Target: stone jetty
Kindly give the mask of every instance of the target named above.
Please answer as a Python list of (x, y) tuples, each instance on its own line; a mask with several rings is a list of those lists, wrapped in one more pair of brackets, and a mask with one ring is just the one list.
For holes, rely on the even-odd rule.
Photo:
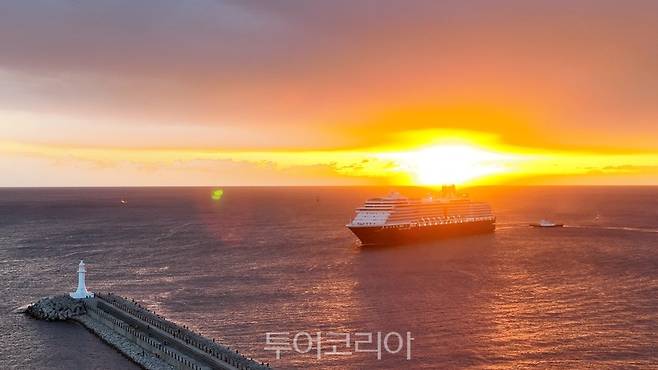
[(106, 294), (96, 293), (92, 297), (77, 299), (67, 296), (57, 296), (44, 298), (26, 308), (25, 313), (39, 320), (58, 321), (72, 320), (80, 323), (103, 340), (145, 369), (208, 370), (212, 369), (243, 370), (266, 370), (271, 369), (268, 364), (260, 363), (243, 355), (238, 352), (168, 320), (145, 308), (137, 302), (111, 293)]
[(25, 313), (37, 319), (51, 321), (58, 321), (67, 320), (86, 313), (86, 309), (83, 302), (74, 300), (68, 296), (55, 296), (41, 299), (34, 304), (30, 305), (25, 309)]

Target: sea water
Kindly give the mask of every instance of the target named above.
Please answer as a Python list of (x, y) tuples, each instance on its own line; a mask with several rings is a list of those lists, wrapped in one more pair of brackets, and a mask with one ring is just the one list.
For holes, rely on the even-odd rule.
[[(496, 233), (393, 248), (363, 249), (345, 226), (364, 199), (387, 194), (388, 188), (358, 188), (224, 188), (219, 198), (214, 188), (136, 188), (0, 189), (0, 335), (0, 368), (41, 369), (129, 369), (137, 367), (76, 323), (42, 323), (11, 312), (41, 297), (75, 291), (77, 263), (83, 258), (87, 266), (87, 284), (90, 291), (113, 292), (137, 299), (159, 314), (278, 368), (378, 369), (491, 368), (531, 367), (552, 368), (635, 366), (642, 368), (658, 365), (658, 187), (495, 187), (467, 189), (473, 199), (490, 202), (499, 220)], [(326, 347), (302, 353), (306, 345), (277, 353), (265, 349), (267, 333), (287, 333), (289, 343), (319, 334)], [(355, 350), (354, 341), (367, 335), (397, 333), (405, 339), (400, 352)], [(536, 229), (526, 225), (543, 218), (568, 225), (560, 229)], [(348, 337), (350, 341), (336, 346), (341, 355), (331, 354), (329, 338)], [(428, 190), (408, 188), (401, 192), (421, 196)]]

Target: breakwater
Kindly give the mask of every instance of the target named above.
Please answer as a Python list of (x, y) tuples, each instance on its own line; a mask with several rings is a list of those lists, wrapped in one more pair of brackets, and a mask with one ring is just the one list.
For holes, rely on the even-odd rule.
[(113, 294), (96, 293), (94, 298), (76, 300), (66, 296), (60, 296), (45, 298), (28, 307), (25, 312), (38, 319), (49, 320), (73, 320), (79, 322), (103, 340), (144, 368), (151, 369), (208, 370), (212, 369), (245, 370), (266, 370), (271, 368), (266, 364), (260, 363), (241, 354), (239, 352), (205, 337), (185, 327), (172, 322), (149, 310), (133, 300)]

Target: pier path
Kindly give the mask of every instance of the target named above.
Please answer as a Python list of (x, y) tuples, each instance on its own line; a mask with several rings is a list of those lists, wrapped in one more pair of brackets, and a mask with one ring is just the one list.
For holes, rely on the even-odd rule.
[(204, 370), (208, 369), (229, 370), (271, 370), (269, 366), (258, 362), (214, 341), (194, 332), (183, 326), (178, 325), (143, 307), (138, 303), (114, 294), (106, 294), (96, 293), (95, 297), (83, 300), (87, 311), (87, 316), (115, 331), (138, 345), (146, 352), (176, 369), (187, 370)]

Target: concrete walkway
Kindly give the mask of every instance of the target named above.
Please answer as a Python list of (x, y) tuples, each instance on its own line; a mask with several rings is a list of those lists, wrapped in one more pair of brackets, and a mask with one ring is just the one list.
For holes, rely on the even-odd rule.
[(204, 370), (208, 369), (227, 370), (271, 370), (269, 366), (263, 365), (213, 341), (167, 320), (144, 308), (134, 301), (112, 294), (97, 294), (95, 298), (84, 300), (89, 312), (95, 315), (99, 321), (104, 321), (116, 330), (120, 331), (147, 351), (177, 369)]

